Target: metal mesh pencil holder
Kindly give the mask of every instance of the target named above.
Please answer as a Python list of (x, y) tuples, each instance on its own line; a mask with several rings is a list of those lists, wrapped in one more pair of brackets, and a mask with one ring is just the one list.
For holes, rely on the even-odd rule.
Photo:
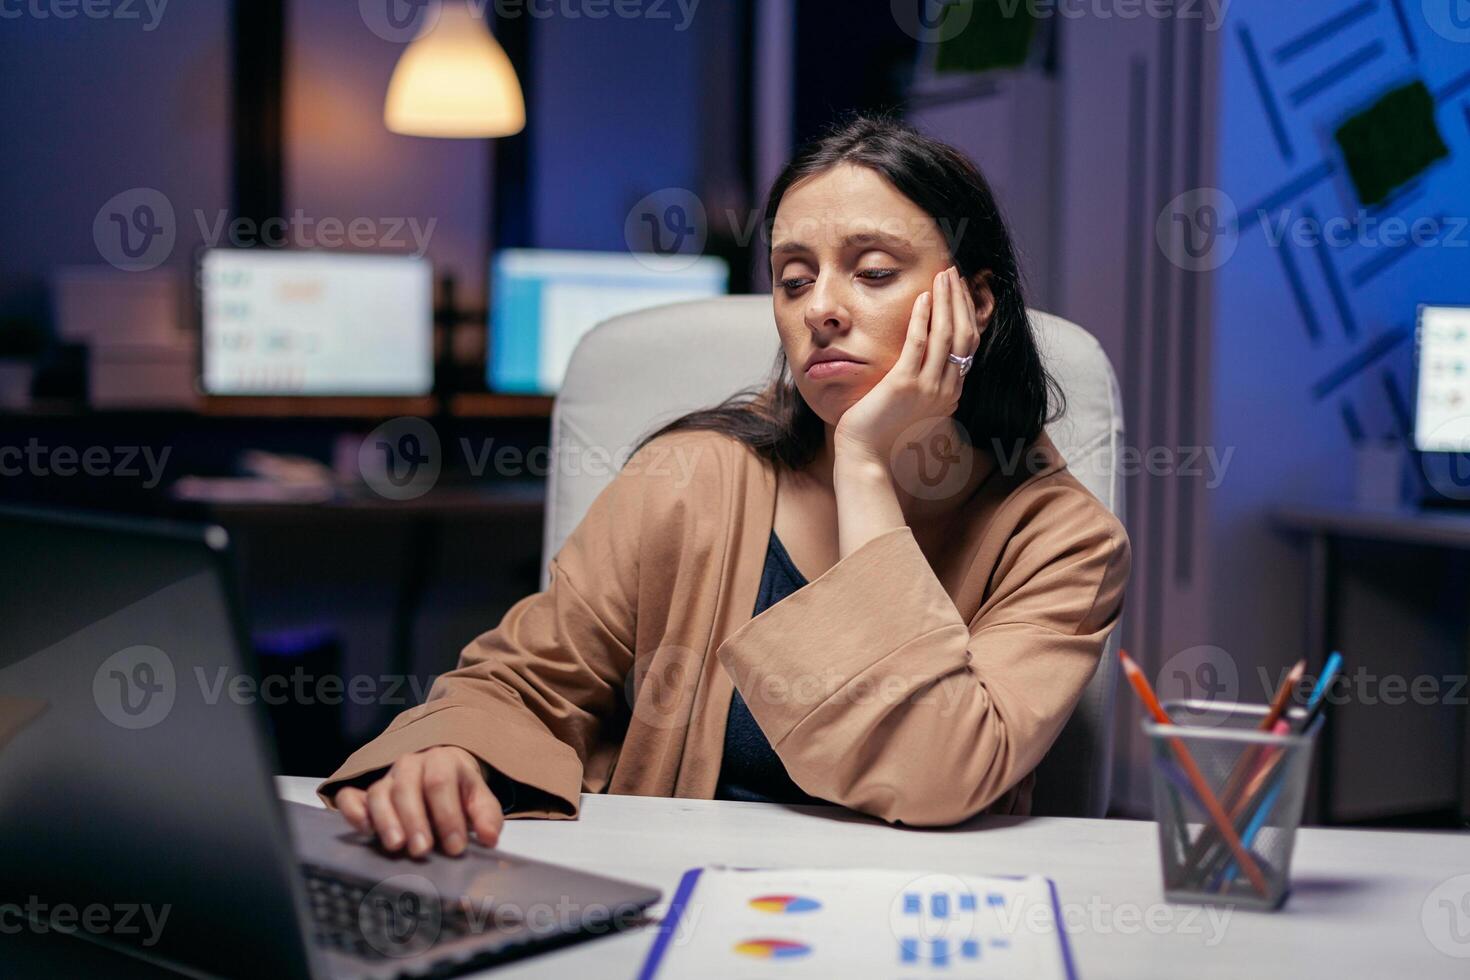
[[(1306, 732), (1276, 734), (1258, 730), (1267, 706), (1205, 701), (1170, 701), (1164, 707), (1176, 724), (1162, 725), (1146, 719), (1142, 725), (1150, 743), (1154, 811), (1158, 824), (1166, 900), (1178, 902), (1224, 904), (1269, 910), (1279, 908), (1288, 895), (1290, 863), (1302, 810), (1320, 716)], [(1286, 716), (1299, 725), (1304, 713), (1292, 708)]]

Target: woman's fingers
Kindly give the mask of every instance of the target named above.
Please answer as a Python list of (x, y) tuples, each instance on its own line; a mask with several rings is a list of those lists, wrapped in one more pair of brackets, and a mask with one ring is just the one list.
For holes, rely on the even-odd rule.
[(430, 753), (424, 760), (422, 790), (442, 851), (452, 856), (462, 853), (467, 845), (467, 829), (461, 796), (460, 777), (456, 759), (444, 753)]
[(956, 270), (954, 295), (956, 300), (954, 313), (956, 328), (951, 351), (959, 357), (967, 356), (975, 352), (977, 336), (976, 312), (969, 286), (965, 283)]
[(372, 834), (372, 823), (368, 814), (365, 791), (354, 787), (347, 787), (340, 790), (333, 799), (334, 804), (353, 828), (359, 833)]
[(364, 790), (349, 786), (339, 791), (333, 801), (350, 824), (361, 833), (375, 834), (386, 851), (397, 851), (405, 847), (411, 856), (420, 857), (427, 854), (437, 840), (446, 854), (457, 855), (465, 852), (471, 828), (487, 846), (495, 846), (504, 822), (502, 806), (486, 784), (476, 758), (463, 750), (440, 747), (400, 757), (385, 775)]
[(460, 765), (459, 773), (461, 797), (464, 809), (477, 836), (484, 845), (490, 847), (495, 846), (504, 823), (504, 815), (501, 805), (487, 785), (477, 763)]
[(391, 797), (393, 781), (391, 774), (375, 782), (366, 792), (366, 802), (373, 829), (381, 844), (386, 850), (395, 851), (402, 847), (405, 839), (403, 828)]
[(398, 816), (410, 855), (416, 857), (424, 855), (433, 845), (434, 840), (424, 800), (423, 779), (423, 761), (417, 753), (401, 757), (392, 768), (393, 786), (390, 797)]
[(915, 300), (904, 345), (896, 362), (891, 371), (900, 372), (899, 377), (912, 377), (917, 375), (922, 363), (929, 333), (934, 294), (932, 290), (921, 293)]
[(955, 320), (953, 312), (954, 308), (955, 275), (951, 266), (936, 276), (929, 339), (919, 377), (931, 389), (937, 389), (943, 381), (948, 355), (952, 348)]

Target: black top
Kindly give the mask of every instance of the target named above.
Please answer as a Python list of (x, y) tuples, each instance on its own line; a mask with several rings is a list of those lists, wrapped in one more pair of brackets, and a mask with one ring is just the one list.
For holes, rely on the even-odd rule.
[[(715, 799), (765, 802), (823, 804), (827, 802), (807, 794), (794, 783), (737, 689), (734, 693), (728, 715), (721, 770), (715, 793)], [(757, 599), (753, 615), (757, 615), (807, 583), (773, 530), (770, 537)]]

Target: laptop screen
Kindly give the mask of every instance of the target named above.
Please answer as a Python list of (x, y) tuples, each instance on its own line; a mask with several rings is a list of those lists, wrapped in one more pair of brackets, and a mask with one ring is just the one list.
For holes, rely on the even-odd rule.
[(487, 385), (493, 392), (553, 394), (559, 390), (573, 350), (584, 334), (605, 319), (646, 307), (722, 295), (728, 290), (728, 263), (717, 257), (519, 249), (507, 249), (496, 254), (492, 270), (492, 299)]
[(1470, 453), (1470, 307), (1422, 306), (1419, 311), (1418, 334), (1418, 382), (1415, 421), (1415, 443), (1418, 450), (1425, 452)]

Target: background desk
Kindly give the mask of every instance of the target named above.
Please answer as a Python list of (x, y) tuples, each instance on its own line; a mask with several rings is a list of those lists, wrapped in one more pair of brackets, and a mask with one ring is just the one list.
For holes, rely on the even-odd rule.
[[(1470, 645), (1464, 611), (1470, 591), (1463, 586), (1470, 552), (1470, 511), (1345, 506), (1284, 508), (1273, 513), (1273, 523), (1281, 530), (1304, 536), (1309, 544), (1305, 649), (1311, 651), (1309, 669), (1315, 676), (1328, 651), (1343, 646), (1349, 673), (1370, 664), (1376, 672), (1390, 668), (1412, 674), (1422, 669), (1423, 657), (1448, 644), (1458, 652), (1452, 669), (1463, 679)], [(1360, 762), (1359, 777), (1381, 765), (1362, 766), (1377, 745), (1387, 745), (1396, 728), (1391, 717), (1370, 718), (1371, 706), (1348, 704), (1327, 713), (1321, 744), (1321, 763), (1313, 819), (1329, 824), (1339, 818), (1344, 797), (1374, 795), (1340, 791), (1339, 756), (1349, 748)], [(1459, 783), (1447, 786), (1463, 824), (1470, 825), (1470, 713), (1465, 702), (1467, 687), (1446, 685), (1445, 692), (1456, 691), (1458, 720), (1441, 711), (1458, 732), (1454, 769)], [(1406, 735), (1403, 721), (1431, 722), (1435, 706), (1425, 705), (1414, 719), (1399, 718), (1399, 739), (1390, 753), (1439, 741), (1441, 725)], [(1356, 629), (1343, 625), (1345, 585), (1352, 584), (1359, 601), (1375, 594), (1387, 597), (1367, 617), (1381, 622), (1365, 623), (1361, 614)], [(1355, 721), (1358, 717), (1351, 746), (1344, 746), (1342, 729)], [(1420, 592), (1418, 610), (1394, 591)], [(1387, 619), (1407, 608), (1409, 616), (1392, 623)]]
[[(1284, 910), (1274, 914), (1204, 909), (1163, 904), (1155, 823), (1120, 820), (983, 818), (955, 830), (901, 830), (844, 811), (759, 804), (584, 794), (578, 821), (510, 820), (501, 840), (504, 850), (654, 885), (670, 897), (684, 869), (713, 862), (747, 866), (882, 867), (957, 873), (1047, 874), (1056, 881), (1082, 978), (1216, 978), (1265, 977), (1462, 978), (1470, 973), (1470, 958), (1453, 958), (1436, 948), (1430, 935), (1470, 957), (1470, 835), (1310, 828), (1301, 830), (1293, 867), (1295, 890)], [(483, 974), (495, 977), (634, 977), (653, 935), (645, 929), (576, 945)], [(1458, 875), (1458, 922), (1434, 902), (1426, 930), (1425, 901), (1439, 884)], [(278, 789), (286, 799), (318, 804), (312, 779), (281, 777)]]

